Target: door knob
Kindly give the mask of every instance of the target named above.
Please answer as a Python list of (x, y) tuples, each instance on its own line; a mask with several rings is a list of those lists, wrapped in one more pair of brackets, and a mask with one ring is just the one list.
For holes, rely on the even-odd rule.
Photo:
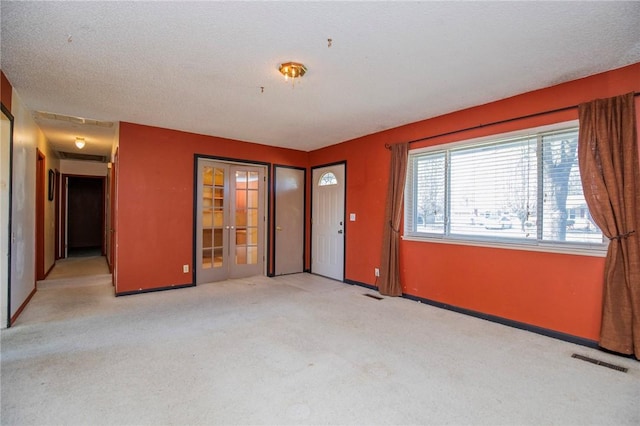
[(279, 231), (283, 230), (282, 229), (282, 227), (278, 226), (276, 226), (276, 230)]
[(343, 230), (338, 230), (338, 233), (341, 234), (343, 233)]

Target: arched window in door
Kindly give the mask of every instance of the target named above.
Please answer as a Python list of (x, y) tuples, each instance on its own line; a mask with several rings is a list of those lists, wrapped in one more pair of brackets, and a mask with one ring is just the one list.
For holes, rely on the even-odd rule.
[(323, 174), (322, 175), (319, 180), (319, 186), (337, 185), (338, 183), (336, 176), (331, 172), (327, 172)]

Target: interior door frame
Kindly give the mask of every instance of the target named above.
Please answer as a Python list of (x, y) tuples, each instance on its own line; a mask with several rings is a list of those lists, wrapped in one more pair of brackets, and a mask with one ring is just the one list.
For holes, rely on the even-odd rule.
[(264, 272), (266, 276), (270, 276), (271, 254), (271, 229), (270, 225), (272, 216), (272, 195), (271, 186), (272, 180), (271, 176), (272, 172), (272, 163), (227, 157), (215, 156), (195, 153), (193, 167), (193, 201), (192, 206), (193, 210), (192, 221), (192, 265), (191, 269), (192, 277), (192, 284), (197, 286), (197, 266), (197, 259), (198, 209), (198, 163), (200, 159), (240, 165), (264, 167), (266, 180), (265, 191), (266, 202), (265, 213), (266, 213), (265, 230), (265, 252)]
[(118, 180), (118, 171), (119, 147), (116, 147), (111, 165), (111, 180), (109, 189), (110, 193), (109, 197), (110, 221), (107, 225), (108, 226), (107, 235), (110, 241), (109, 248), (109, 266), (112, 277), (112, 283), (114, 287), (116, 286), (117, 274), (116, 275), (117, 259), (117, 225), (116, 220), (118, 212), (117, 208)]
[(345, 160), (335, 162), (318, 165), (311, 167), (310, 180), (311, 180), (310, 185), (311, 195), (310, 193), (311, 206), (310, 210), (311, 216), (310, 240), (309, 241), (311, 260), (309, 265), (311, 273), (313, 273), (313, 227), (313, 193), (315, 186), (315, 182), (313, 182), (313, 171), (317, 169), (340, 165), (344, 165), (344, 176), (343, 223), (344, 224), (343, 229), (344, 234), (343, 241), (343, 255), (342, 282), (345, 282), (346, 276), (346, 264), (347, 242), (347, 221), (346, 223), (347, 212), (347, 161)]
[(61, 251), (61, 258), (68, 258), (68, 178), (83, 178), (100, 179), (101, 181), (102, 190), (101, 204), (102, 202), (101, 213), (101, 255), (106, 256), (106, 181), (107, 177), (99, 175), (88, 175), (66, 174), (62, 174), (62, 178), (63, 188), (61, 188), (62, 194), (61, 219), (61, 233), (60, 237), (62, 244)]
[(307, 232), (307, 168), (287, 165), (273, 164), (274, 169), (273, 194), (274, 194), (273, 209), (274, 213), (273, 218), (273, 223), (271, 224), (273, 235), (273, 252), (271, 270), (273, 272), (272, 276), (275, 276), (276, 272), (276, 258), (278, 254), (276, 250), (276, 241), (277, 237), (276, 230), (277, 211), (276, 194), (276, 179), (277, 175), (276, 172), (278, 168), (283, 168), (297, 170), (301, 170), (303, 173), (303, 251), (302, 255), (303, 263), (303, 272), (305, 271), (306, 251), (306, 247), (307, 245), (305, 240)]
[(62, 192), (61, 189), (61, 184), (62, 180), (60, 171), (57, 169), (55, 169), (55, 196), (54, 207), (55, 211), (54, 215), (55, 219), (54, 232), (55, 247), (54, 254), (54, 260), (56, 261), (62, 258), (61, 235), (61, 217), (60, 213), (61, 205), (60, 197)]
[(111, 274), (113, 283), (115, 286), (115, 266), (116, 262), (115, 258), (116, 234), (116, 206), (117, 206), (116, 202), (118, 178), (118, 147), (113, 156), (113, 160), (108, 168), (107, 178), (110, 179), (108, 183), (109, 198), (109, 202), (107, 206), (109, 210), (109, 219), (107, 225), (107, 262), (109, 265), (109, 271)]
[(45, 180), (47, 176), (46, 169), (46, 156), (36, 147), (36, 171), (35, 194), (36, 196), (35, 203), (35, 280), (37, 281), (46, 279), (45, 262), (45, 198), (45, 192), (46, 184)]
[(12, 254), (12, 246), (11, 242), (12, 228), (12, 201), (13, 179), (13, 144), (14, 118), (8, 108), (2, 103), (0, 103), (0, 111), (9, 120), (9, 136), (8, 181), (8, 204), (7, 211), (8, 215), (7, 220), (7, 237), (6, 241), (0, 241), (0, 244), (7, 244), (7, 258), (2, 268), (6, 267), (7, 278), (6, 299), (6, 312), (7, 316), (1, 320), (7, 322), (2, 325), (7, 328), (11, 328), (11, 290), (12, 270), (11, 266)]

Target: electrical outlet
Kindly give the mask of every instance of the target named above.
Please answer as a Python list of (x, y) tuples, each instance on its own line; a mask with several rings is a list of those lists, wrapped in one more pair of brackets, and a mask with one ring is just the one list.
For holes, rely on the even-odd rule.
[(374, 268), (374, 271), (375, 277), (379, 277), (380, 276), (380, 272), (379, 268)]
[(189, 271), (189, 266), (190, 265), (186, 264), (184, 265), (183, 266), (183, 273), (188, 273)]

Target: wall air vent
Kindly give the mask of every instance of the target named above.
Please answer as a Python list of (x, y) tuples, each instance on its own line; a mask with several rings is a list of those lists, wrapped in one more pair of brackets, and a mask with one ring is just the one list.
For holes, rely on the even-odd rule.
[(103, 121), (59, 114), (41, 111), (36, 111), (33, 113), (34, 119), (53, 120), (66, 122), (74, 124), (83, 125), (93, 126), (105, 128), (110, 128), (114, 126), (114, 122), (108, 121)]
[(106, 156), (95, 155), (76, 153), (60, 151), (57, 151), (58, 157), (61, 159), (88, 161), (107, 163), (108, 161)]

